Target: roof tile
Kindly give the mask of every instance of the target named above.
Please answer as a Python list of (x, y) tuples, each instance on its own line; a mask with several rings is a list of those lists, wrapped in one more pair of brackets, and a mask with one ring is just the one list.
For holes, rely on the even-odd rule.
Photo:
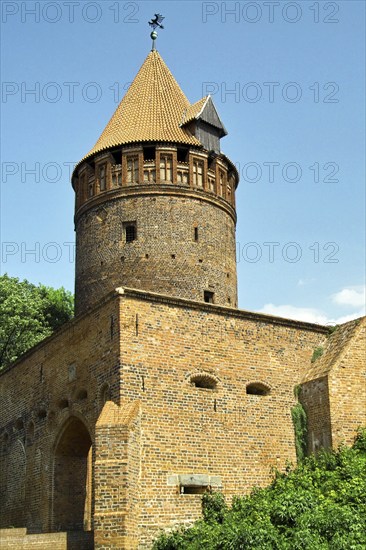
[(201, 100), (192, 106), (184, 94), (170, 71), (157, 51), (155, 50), (149, 53), (139, 71), (106, 127), (95, 145), (84, 158), (88, 158), (96, 153), (116, 146), (139, 142), (160, 141), (165, 142), (170, 141), (190, 145), (201, 145), (198, 139), (191, 135), (188, 130), (180, 127), (183, 118), (183, 114), (199, 104), (203, 104)]

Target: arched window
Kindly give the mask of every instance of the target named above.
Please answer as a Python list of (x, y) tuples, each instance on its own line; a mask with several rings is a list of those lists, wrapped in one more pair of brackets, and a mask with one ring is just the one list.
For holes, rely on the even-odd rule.
[(270, 392), (270, 388), (264, 384), (259, 382), (253, 382), (255, 383), (251, 383), (246, 386), (246, 393), (250, 395), (264, 396), (269, 394)]
[(217, 385), (217, 380), (212, 376), (208, 374), (199, 373), (201, 374), (192, 375), (190, 378), (190, 383), (197, 388), (209, 389), (212, 390), (216, 389)]

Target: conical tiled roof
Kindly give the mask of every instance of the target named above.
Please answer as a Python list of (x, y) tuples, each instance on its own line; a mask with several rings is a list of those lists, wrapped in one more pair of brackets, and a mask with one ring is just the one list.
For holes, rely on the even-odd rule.
[(158, 52), (155, 50), (150, 52), (115, 112), (95, 145), (85, 158), (103, 150), (117, 146), (137, 142), (159, 141), (164, 142), (170, 141), (190, 145), (200, 145), (199, 141), (185, 129), (180, 127), (184, 112), (190, 109), (191, 105)]

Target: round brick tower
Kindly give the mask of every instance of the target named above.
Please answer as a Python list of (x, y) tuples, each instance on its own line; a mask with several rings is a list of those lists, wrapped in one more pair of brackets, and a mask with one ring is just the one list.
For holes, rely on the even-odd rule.
[(191, 106), (157, 51), (152, 50), (147, 57), (130, 87), (93, 149), (79, 162), (74, 171), (72, 181), (76, 196), (75, 209), (76, 253), (76, 314), (82, 313), (113, 289), (123, 286), (237, 308), (237, 290), (235, 228), (236, 223), (235, 192), (238, 182), (238, 171), (228, 158), (220, 152), (220, 138), (227, 134), (209, 95)]

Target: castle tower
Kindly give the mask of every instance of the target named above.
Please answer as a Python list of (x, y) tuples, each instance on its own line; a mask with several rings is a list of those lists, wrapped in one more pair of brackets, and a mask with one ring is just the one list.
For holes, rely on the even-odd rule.
[(72, 182), (75, 193), (76, 267), (76, 313), (82, 313), (116, 287), (124, 286), (237, 308), (237, 285), (235, 243), (235, 190), (238, 184), (238, 174), (234, 165), (220, 150), (220, 138), (227, 134), (209, 95), (191, 105), (157, 51), (151, 50), (138, 73), (95, 146), (78, 164), (73, 173)]

